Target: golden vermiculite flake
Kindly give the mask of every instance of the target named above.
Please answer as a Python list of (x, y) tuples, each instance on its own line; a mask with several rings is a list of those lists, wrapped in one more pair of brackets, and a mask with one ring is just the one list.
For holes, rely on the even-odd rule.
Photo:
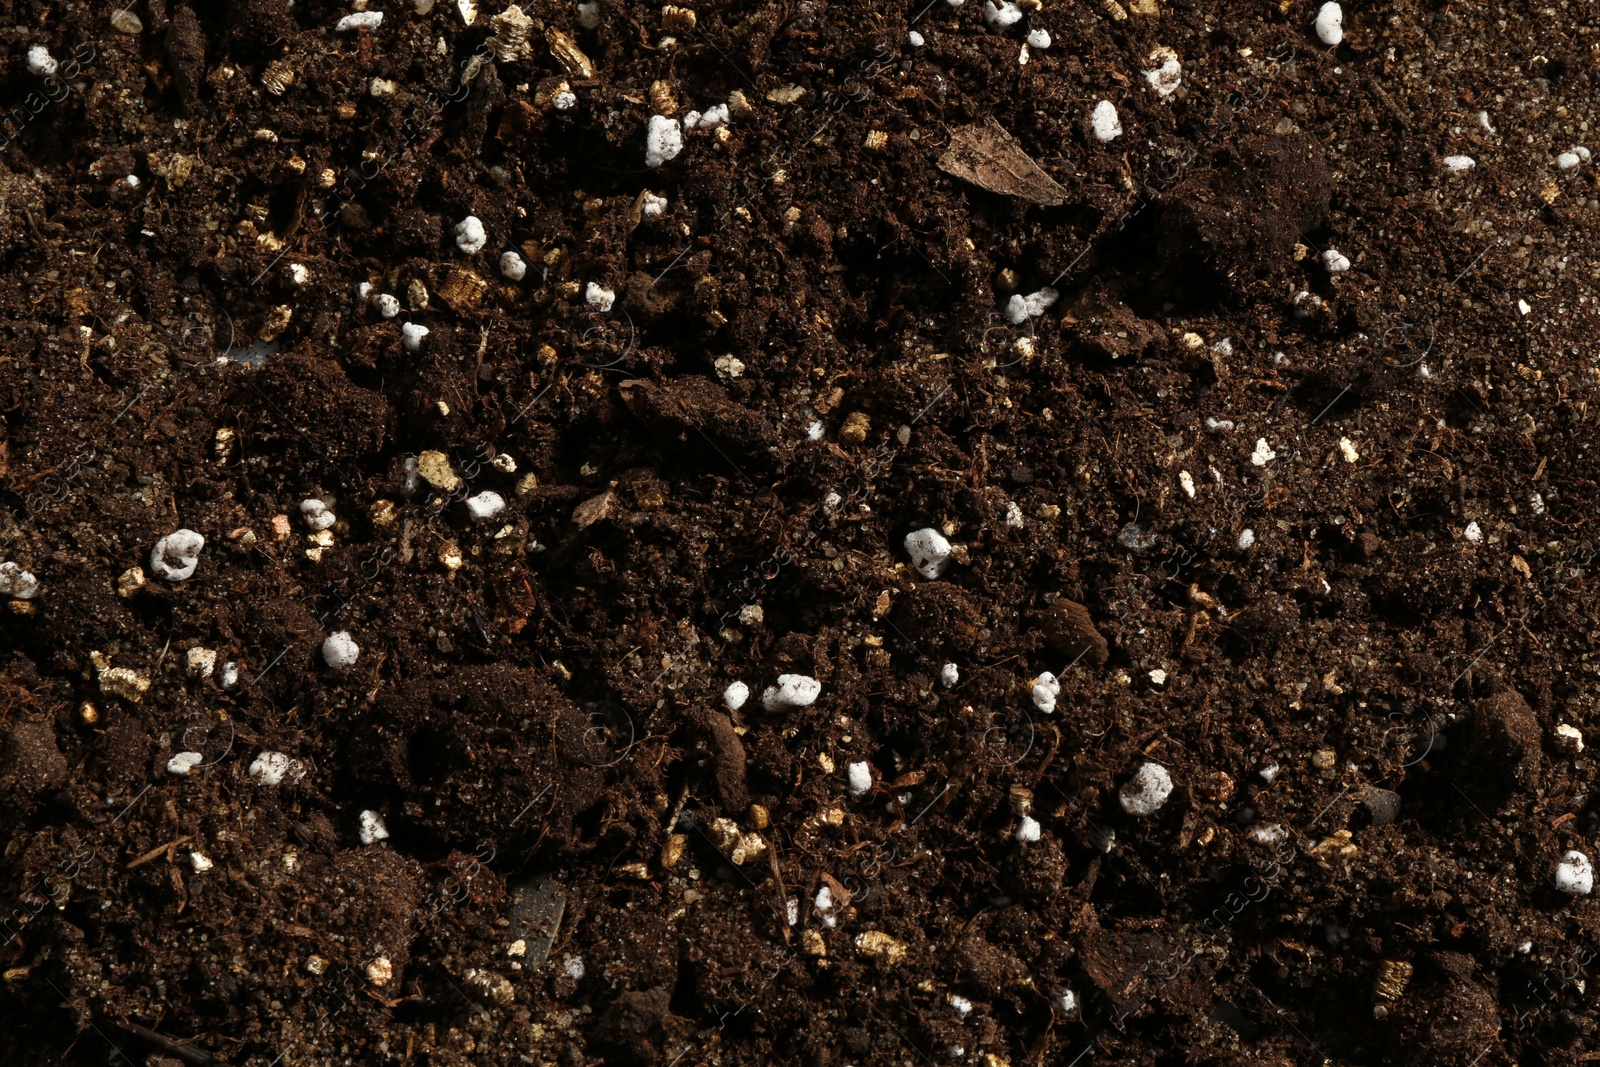
[(1374, 993), (1380, 1000), (1396, 1001), (1402, 997), (1411, 978), (1414, 968), (1410, 962), (1391, 960), (1382, 960), (1379, 965), (1374, 987)]

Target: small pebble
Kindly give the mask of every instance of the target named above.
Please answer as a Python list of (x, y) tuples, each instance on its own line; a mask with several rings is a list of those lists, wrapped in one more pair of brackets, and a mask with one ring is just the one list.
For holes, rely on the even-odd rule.
[(972, 1010), (973, 1006), (970, 1000), (955, 994), (948, 995), (948, 1001), (951, 1007), (964, 1019)]
[(586, 973), (586, 966), (580, 956), (568, 956), (563, 963), (563, 969), (567, 976), (575, 980), (582, 979)]
[(1156, 68), (1143, 70), (1142, 73), (1148, 83), (1157, 91), (1159, 96), (1164, 99), (1174, 93), (1181, 85), (1181, 63), (1179, 57), (1171, 48), (1162, 46), (1151, 51), (1149, 58), (1157, 64)]
[(474, 254), (483, 249), (488, 241), (482, 221), (475, 216), (470, 215), (454, 226), (457, 247), (464, 253)]
[(350, 634), (346, 631), (339, 631), (326, 638), (322, 646), (322, 653), (325, 663), (330, 667), (337, 670), (349, 668), (356, 663), (359, 655), (359, 647)]
[(650, 118), (646, 135), (646, 148), (645, 163), (647, 167), (656, 168), (673, 159), (680, 153), (683, 147), (682, 131), (678, 120), (659, 115), (655, 115)]
[(1578, 167), (1582, 161), (1576, 152), (1565, 152), (1557, 156), (1556, 161), (1559, 168), (1563, 170), (1569, 170)]
[(767, 688), (763, 694), (762, 701), (764, 709), (770, 712), (809, 706), (820, 697), (821, 683), (813, 677), (796, 674), (785, 674), (778, 676), (776, 685)]
[(378, 812), (371, 810), (363, 810), (359, 816), (359, 837), (362, 845), (370, 845), (389, 838), (389, 833), (382, 817)]
[(1096, 105), (1092, 113), (1091, 119), (1094, 133), (1100, 142), (1108, 142), (1122, 135), (1124, 131), (1115, 105), (1110, 100), (1101, 100)]
[(577, 5), (577, 14), (580, 27), (586, 30), (594, 30), (599, 26), (601, 19), (601, 7), (598, 0), (590, 0)]
[(42, 45), (34, 45), (27, 50), (27, 62), (29, 71), (33, 74), (40, 77), (53, 77), (59, 68), (59, 64), (51, 55), (48, 49)]
[(1320, 41), (1325, 45), (1332, 47), (1339, 45), (1344, 39), (1342, 24), (1343, 13), (1340, 4), (1333, 2), (1323, 3), (1316, 16), (1313, 28)]
[(1475, 543), (1481, 542), (1483, 538), (1481, 527), (1475, 520), (1466, 526), (1463, 532), (1463, 536), (1468, 542)]
[(576, 107), (578, 100), (574, 92), (569, 89), (558, 91), (552, 99), (552, 106), (559, 111), (568, 111)]
[(1589, 859), (1584, 853), (1574, 850), (1565, 853), (1555, 871), (1555, 885), (1558, 890), (1569, 895), (1587, 895), (1592, 892), (1594, 879), (1592, 866)]
[(39, 588), (38, 580), (32, 572), (24, 570), (14, 562), (0, 563), (0, 593), (21, 600), (29, 600), (37, 596)]
[(333, 526), (337, 520), (336, 514), (328, 508), (326, 502), (320, 499), (308, 498), (301, 502), (300, 509), (308, 527), (315, 531), (325, 530)]
[(150, 563), (155, 574), (170, 581), (184, 581), (195, 573), (200, 553), (205, 545), (205, 538), (194, 530), (180, 529), (157, 541), (151, 552)]
[(1003, 0), (997, 5), (991, 0), (986, 0), (983, 10), (983, 17), (986, 24), (992, 29), (997, 31), (1007, 29), (1022, 19), (1023, 13), (1020, 7), (1009, 0)]
[(335, 26), (335, 32), (341, 33), (354, 32), (364, 29), (369, 30), (376, 30), (382, 21), (384, 16), (382, 11), (364, 11), (345, 16), (338, 21)]
[(503, 497), (498, 493), (487, 490), (468, 498), (465, 503), (471, 516), (475, 521), (482, 522), (489, 521), (499, 516), (505, 511), (506, 503)]
[(260, 785), (269, 787), (279, 785), (289, 772), (293, 761), (287, 754), (271, 751), (262, 751), (250, 765), (248, 772), (252, 779)]
[(918, 573), (923, 577), (930, 580), (939, 578), (948, 567), (952, 554), (951, 544), (940, 532), (930, 527), (915, 531), (905, 537), (904, 545)]
[(391, 294), (383, 293), (376, 296), (372, 301), (382, 317), (386, 319), (392, 319), (398, 316), (402, 309), (399, 299)]
[(1045, 672), (1036, 678), (1031, 688), (1031, 697), (1036, 709), (1045, 714), (1052, 714), (1056, 707), (1056, 703), (1060, 693), (1060, 685), (1053, 673)]
[(166, 767), (168, 773), (181, 776), (187, 775), (204, 761), (204, 757), (201, 753), (190, 751), (183, 751), (177, 753), (168, 760)]
[(1574, 755), (1582, 752), (1584, 748), (1583, 734), (1579, 729), (1568, 724), (1559, 724), (1554, 731), (1554, 744), (1557, 749), (1567, 754)]
[(1047, 287), (1028, 295), (1014, 294), (1008, 301), (1006, 310), (1009, 321), (1014, 324), (1021, 324), (1029, 319), (1042, 316), (1059, 298), (1059, 292), (1053, 288)]
[(1155, 763), (1144, 763), (1119, 791), (1119, 800), (1124, 812), (1139, 817), (1148, 816), (1156, 811), (1166, 802), (1172, 791), (1173, 784), (1169, 774), (1165, 768)]

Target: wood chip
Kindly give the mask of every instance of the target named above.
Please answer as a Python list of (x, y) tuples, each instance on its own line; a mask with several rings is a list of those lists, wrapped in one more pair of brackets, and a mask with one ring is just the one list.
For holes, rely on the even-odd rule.
[(953, 176), (998, 194), (1018, 197), (1045, 206), (1055, 206), (1067, 202), (1068, 191), (1048, 175), (1023, 149), (1017, 140), (990, 117), (984, 124), (961, 127), (952, 132), (950, 144), (938, 163), (940, 169)]

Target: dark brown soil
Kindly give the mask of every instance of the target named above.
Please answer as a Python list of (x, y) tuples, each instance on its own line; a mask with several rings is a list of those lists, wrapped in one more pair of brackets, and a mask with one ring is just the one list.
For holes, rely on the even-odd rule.
[[(1339, 47), (1317, 41), (1314, 3), (1049, 0), (1003, 33), (986, 28), (980, 1), (901, 8), (802, 0), (676, 8), (603, 0), (588, 29), (574, 3), (529, 5), (525, 41), (491, 23), (503, 4), (385, 0), (377, 29), (334, 32), (350, 10), (319, 0), (144, 0), (116, 17), (107, 5), (18, 0), (0, 46), (5, 145), (0, 177), (0, 560), (37, 576), (37, 596), (0, 596), (0, 1064), (801, 1064), (1546, 1064), (1600, 1058), (1592, 995), (1600, 910), (1553, 879), (1565, 851), (1600, 857), (1594, 761), (1555, 728), (1598, 729), (1595, 553), (1600, 161), (1556, 159), (1600, 138), (1597, 9), (1349, 0)], [(725, 129), (696, 129), (664, 167), (644, 167), (649, 118), (706, 110), (738, 93)], [(1149, 818), (1126, 814), (1118, 790), (1147, 761), (1167, 768), (1176, 788)], [(159, 578), (151, 548), (180, 527), (207, 539), (192, 579)], [(926, 526), (944, 530), (956, 558), (939, 579), (919, 576), (903, 541)], [(760, 696), (783, 673), (821, 681), (814, 705), (766, 711)], [(940, 164), (954, 136), (1023, 155), (964, 162), (970, 182)], [(327, 667), (321, 643), (345, 630), (362, 649), (352, 668)], [(1019, 325), (1007, 302), (1050, 286), (1060, 299)], [(296, 760), (276, 787), (249, 773), (262, 751)], [(1171, 48), (1182, 86), (1164, 98), (1146, 78)], [(1102, 144), (1089, 116), (1110, 99), (1126, 132)], [(464, 254), (453, 227), (479, 217), (489, 244)], [(1061, 676), (1053, 714), (1029, 695), (1043, 671)], [(399, 299), (393, 320), (356, 295), (361, 282)], [(477, 523), (465, 500), (491, 490), (508, 506)], [(319, 534), (300, 512), (311, 497), (339, 516)], [(362, 844), (365, 811), (386, 821), (389, 838)], [(48, 79), (29, 70), (36, 44), (61, 64)], [(869, 765), (872, 789), (848, 791), (849, 764)], [(500, 275), (505, 250), (529, 263), (520, 282)], [(418, 352), (401, 346), (405, 322), (428, 327)], [(721, 696), (738, 679), (753, 695), (735, 712)], [(1028, 31), (1054, 38), (1018, 62)]]

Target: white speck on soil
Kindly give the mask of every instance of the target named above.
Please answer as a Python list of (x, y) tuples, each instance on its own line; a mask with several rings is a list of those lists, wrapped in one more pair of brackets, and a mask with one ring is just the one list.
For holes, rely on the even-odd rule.
[(948, 567), (952, 553), (951, 545), (939, 531), (930, 527), (915, 531), (905, 537), (904, 546), (919, 574), (926, 579), (937, 579)]
[(1101, 100), (1094, 107), (1091, 118), (1094, 133), (1100, 142), (1108, 142), (1122, 135), (1124, 131), (1115, 105), (1110, 100)]
[(1164, 804), (1172, 792), (1173, 784), (1169, 774), (1165, 768), (1155, 763), (1144, 763), (1119, 791), (1119, 801), (1124, 811), (1131, 815), (1142, 817), (1152, 814)]
[(379, 841), (389, 839), (389, 834), (384, 820), (378, 812), (371, 810), (363, 810), (359, 816), (359, 839), (363, 845), (371, 845)]
[(200, 553), (205, 545), (205, 538), (194, 530), (180, 529), (158, 540), (150, 553), (151, 568), (157, 575), (170, 581), (185, 581), (195, 573)]

